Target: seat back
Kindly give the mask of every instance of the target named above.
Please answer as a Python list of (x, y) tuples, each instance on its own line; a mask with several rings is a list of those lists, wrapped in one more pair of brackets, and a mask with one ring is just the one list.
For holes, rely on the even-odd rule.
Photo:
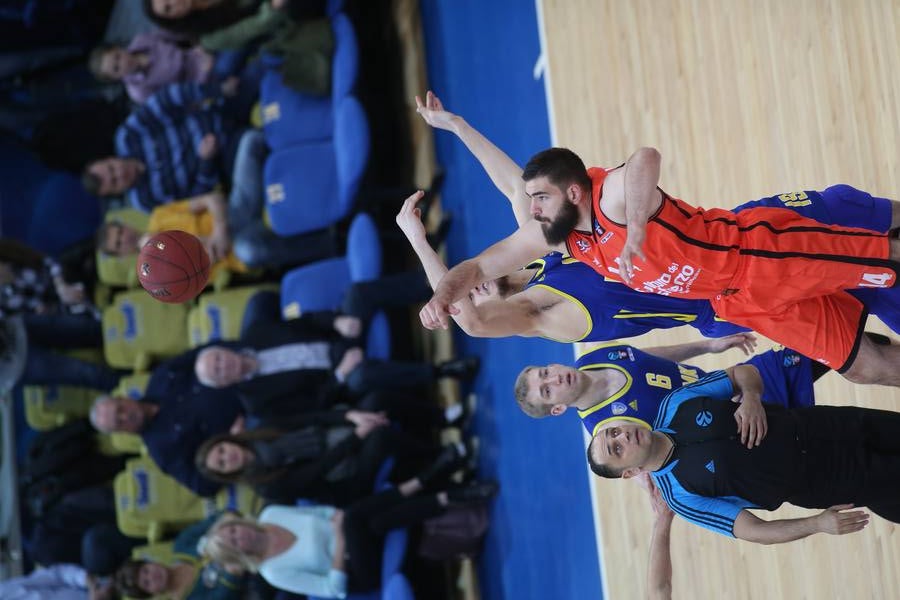
[(331, 98), (305, 95), (285, 86), (279, 71), (273, 68), (268, 68), (263, 76), (260, 85), (260, 110), (266, 142), (273, 151), (287, 148), (300, 143), (329, 140), (333, 134), (333, 115)]
[(87, 416), (94, 399), (103, 392), (80, 387), (53, 385), (44, 386), (23, 386), (23, 396), (26, 421), (31, 428), (40, 431), (46, 431), (60, 426), (70, 421)]
[(349, 213), (355, 204), (357, 195), (362, 178), (367, 168), (370, 154), (370, 133), (367, 116), (360, 102), (354, 96), (347, 96), (339, 101), (335, 107), (334, 151), (339, 189), (338, 198), (343, 215)]
[(345, 204), (339, 200), (340, 187), (335, 160), (334, 147), (330, 141), (304, 144), (282, 149), (274, 152), (267, 158), (264, 170), (266, 204), (272, 229), (279, 235), (292, 235), (321, 229), (329, 226), (346, 216)]
[(293, 269), (284, 276), (281, 283), (281, 297), (282, 317), (286, 319), (297, 318), (304, 312), (313, 312), (323, 310), (334, 310), (339, 307), (351, 282), (349, 266), (346, 259), (341, 257), (328, 259)]
[(245, 313), (249, 303), (257, 294), (265, 292), (278, 292), (279, 286), (275, 284), (249, 286), (205, 294), (200, 297), (197, 308), (191, 311), (191, 315), (188, 320), (192, 347), (218, 341), (234, 341), (239, 339)]
[(152, 359), (173, 356), (182, 352), (188, 348), (186, 332), (188, 304), (167, 304), (155, 300), (142, 289), (123, 292), (116, 295), (112, 305), (103, 310), (102, 320), (104, 340), (104, 355), (107, 363), (113, 367), (138, 371), (147, 370)]
[(127, 460), (125, 471), (117, 476), (114, 482), (116, 501), (117, 524), (122, 533), (134, 537), (145, 537), (152, 542), (158, 541), (169, 532), (176, 531), (207, 516), (215, 508), (213, 503), (198, 496), (172, 478), (164, 474), (148, 456)]
[(335, 49), (332, 60), (332, 97), (335, 105), (354, 90), (358, 78), (360, 57), (357, 37), (352, 23), (344, 13), (338, 13), (332, 19), (332, 25), (335, 41)]
[(375, 279), (381, 275), (382, 267), (382, 248), (377, 227), (373, 219), (367, 213), (359, 213), (354, 218), (349, 229), (347, 241), (347, 260), (352, 281), (365, 281)]

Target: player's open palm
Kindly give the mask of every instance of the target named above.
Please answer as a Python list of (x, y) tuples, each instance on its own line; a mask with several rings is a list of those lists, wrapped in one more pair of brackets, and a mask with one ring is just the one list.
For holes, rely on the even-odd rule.
[(625, 283), (631, 285), (636, 268), (634, 264), (636, 259), (647, 260), (642, 250), (646, 234), (642, 231), (629, 231), (627, 237), (626, 241), (619, 255), (619, 265), (620, 275)]
[(430, 126), (440, 129), (448, 130), (452, 130), (452, 120), (456, 115), (445, 110), (440, 100), (432, 91), (427, 91), (424, 104), (420, 97), (416, 96), (417, 111)]
[(408, 197), (403, 204), (395, 219), (399, 227), (410, 242), (422, 241), (426, 239), (426, 233), (425, 228), (421, 220), (421, 210), (417, 207), (417, 203), (423, 198), (424, 192), (420, 190)]
[(746, 355), (750, 355), (756, 347), (757, 343), (757, 338), (753, 333), (747, 332), (743, 332), (719, 338), (709, 340), (709, 353), (720, 353), (732, 348), (738, 348)]
[(859, 531), (866, 527), (869, 521), (869, 514), (862, 510), (849, 510), (854, 508), (854, 504), (843, 504), (830, 507), (815, 517), (818, 519), (819, 531), (835, 535), (842, 535)]

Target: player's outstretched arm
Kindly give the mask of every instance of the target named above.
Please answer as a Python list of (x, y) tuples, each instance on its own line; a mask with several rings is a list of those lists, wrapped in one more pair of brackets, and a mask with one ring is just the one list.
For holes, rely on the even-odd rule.
[(644, 349), (647, 353), (676, 362), (681, 362), (697, 356), (709, 353), (720, 353), (732, 348), (739, 348), (748, 356), (756, 346), (756, 336), (748, 331), (720, 338), (708, 339), (682, 344)]
[(733, 532), (736, 538), (763, 544), (772, 544), (789, 542), (807, 537), (816, 533), (828, 533), (834, 535), (842, 535), (859, 531), (867, 526), (870, 516), (862, 510), (852, 510), (853, 504), (844, 504), (830, 507), (818, 514), (802, 518), (765, 521), (746, 510), (740, 512), (734, 523)]
[(531, 220), (511, 235), (495, 244), (477, 256), (460, 263), (448, 271), (436, 288), (432, 298), (420, 312), (420, 320), (427, 329), (447, 328), (450, 315), (456, 315), (460, 310), (452, 305), (465, 296), (472, 288), (487, 281), (515, 271), (536, 258), (559, 248), (546, 243), (539, 223)]
[[(455, 303), (458, 313), (451, 317), (468, 335), (475, 337), (506, 337), (516, 335), (540, 335), (536, 328), (538, 322), (539, 310), (526, 298), (516, 298), (512, 301), (502, 300), (490, 300), (477, 306), (471, 301), (471, 292)], [(406, 199), (396, 217), (396, 222), (406, 237), (421, 263), (431, 287), (435, 289), (448, 270), (438, 254), (433, 250), (427, 240), (425, 228), (421, 220), (421, 210), (416, 206), (423, 196), (423, 192), (417, 192)]]
[(424, 103), (420, 97), (416, 96), (417, 111), (430, 126), (452, 132), (459, 138), (480, 163), (498, 190), (508, 198), (519, 226), (531, 219), (530, 202), (524, 191), (524, 183), (521, 178), (522, 170), (520, 166), (476, 129), (471, 126), (460, 116), (446, 110), (440, 100), (432, 91), (427, 91)]

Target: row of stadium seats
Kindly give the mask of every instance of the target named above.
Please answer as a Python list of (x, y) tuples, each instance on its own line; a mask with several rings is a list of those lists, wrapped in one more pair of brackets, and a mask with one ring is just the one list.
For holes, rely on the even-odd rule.
[(359, 48), (353, 27), (346, 15), (338, 14), (331, 19), (336, 44), (332, 65), (332, 94), (324, 98), (304, 95), (284, 86), (280, 75), (275, 69), (280, 59), (269, 56), (263, 58), (269, 68), (263, 78), (260, 87), (260, 110), (265, 138), (272, 151), (266, 162), (264, 175), (267, 215), (272, 230), (280, 235), (293, 235), (322, 229), (342, 220), (352, 212), (362, 178), (368, 164), (370, 149), (370, 134), (368, 121), (363, 107), (353, 93), (359, 74)]

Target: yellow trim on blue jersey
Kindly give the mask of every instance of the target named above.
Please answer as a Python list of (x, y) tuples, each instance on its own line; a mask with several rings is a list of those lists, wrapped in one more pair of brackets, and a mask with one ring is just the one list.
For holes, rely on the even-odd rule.
[(623, 373), (626, 378), (626, 382), (615, 394), (595, 405), (583, 411), (578, 409), (578, 414), (581, 418), (585, 418), (594, 412), (606, 406), (625, 395), (631, 387), (633, 380), (629, 372), (619, 365), (608, 363), (594, 363), (596, 364), (585, 365), (579, 368), (579, 370), (596, 370), (606, 368), (617, 370)]
[(570, 257), (571, 256), (564, 256), (561, 261), (561, 264), (572, 264), (580, 262), (578, 259)]
[(589, 335), (593, 328), (593, 323), (591, 315), (587, 308), (576, 298), (568, 294), (546, 284), (541, 283), (530, 286), (543, 288), (568, 300), (577, 306), (583, 313), (587, 320), (587, 328), (581, 336), (575, 339), (567, 340), (562, 340), (554, 338), (548, 338), (558, 342), (569, 343), (579, 342)]
[(600, 342), (593, 346), (594, 342), (585, 342), (585, 344), (591, 344), (591, 346), (582, 352), (578, 353), (576, 356), (576, 360), (577, 360), (590, 353), (603, 348), (613, 346), (619, 345), (623, 345), (621, 341), (617, 340), (610, 340), (612, 341)]
[(544, 258), (540, 258), (533, 261), (526, 266), (525, 269), (534, 269), (535, 273), (531, 277), (526, 285), (535, 283), (543, 274), (546, 267), (546, 261)]
[(642, 318), (651, 317), (659, 317), (670, 318), (687, 323), (693, 322), (697, 319), (697, 315), (681, 313), (636, 313), (622, 309), (612, 318), (617, 319)]
[(648, 429), (652, 429), (652, 426), (644, 420), (633, 417), (625, 416), (615, 416), (603, 420), (597, 423), (591, 433), (592, 437), (596, 436), (603, 425), (613, 421), (628, 421), (644, 427)]

